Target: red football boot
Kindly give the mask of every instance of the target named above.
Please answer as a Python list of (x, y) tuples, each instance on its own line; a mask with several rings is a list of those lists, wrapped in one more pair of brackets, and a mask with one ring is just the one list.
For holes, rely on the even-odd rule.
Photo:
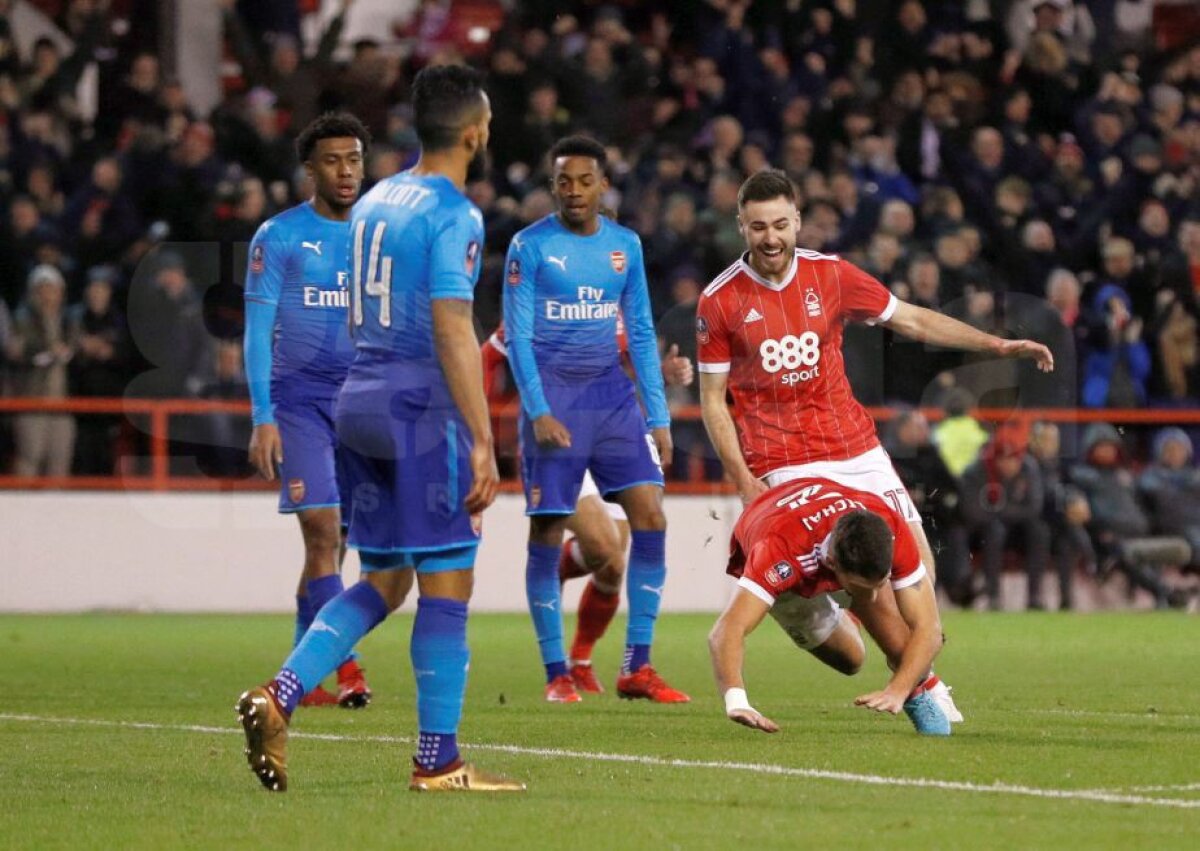
[(363, 671), (356, 661), (348, 660), (337, 669), (337, 678), (339, 690), (337, 700), (339, 705), (344, 708), (361, 708), (367, 706), (371, 701), (372, 693), (366, 682)]
[(576, 689), (580, 692), (594, 694), (602, 694), (604, 690), (595, 675), (592, 664), (576, 662), (570, 667), (570, 675)]
[(544, 693), (545, 701), (550, 702), (569, 703), (582, 702), (581, 698), (570, 675), (563, 675), (555, 678), (546, 685)]
[(660, 703), (685, 703), (690, 701), (690, 696), (671, 687), (660, 677), (651, 665), (645, 664), (638, 671), (620, 676), (616, 686), (619, 697), (626, 699), (646, 699)]
[(304, 707), (322, 707), (335, 706), (339, 704), (338, 696), (325, 689), (323, 686), (318, 686), (313, 690), (306, 694), (299, 702), (299, 706)]

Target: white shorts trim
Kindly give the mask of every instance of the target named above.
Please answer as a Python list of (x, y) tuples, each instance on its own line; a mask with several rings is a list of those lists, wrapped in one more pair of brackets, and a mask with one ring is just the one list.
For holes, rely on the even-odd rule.
[(817, 461), (799, 465), (777, 468), (767, 473), (763, 478), (768, 487), (774, 487), (780, 484), (802, 478), (824, 478), (855, 489), (877, 495), (898, 511), (908, 523), (919, 523), (921, 519), (905, 487), (899, 478), (883, 446), (878, 446), (860, 455), (848, 459), (833, 461)]
[(731, 362), (718, 363), (716, 362), (698, 362), (697, 366), (699, 372), (716, 374), (727, 373), (731, 371)]
[(590, 471), (585, 471), (577, 503), (588, 497), (595, 497), (601, 501), (604, 506), (606, 512), (612, 519), (623, 522), (627, 522), (627, 516), (622, 506), (617, 503), (605, 501), (599, 491)]

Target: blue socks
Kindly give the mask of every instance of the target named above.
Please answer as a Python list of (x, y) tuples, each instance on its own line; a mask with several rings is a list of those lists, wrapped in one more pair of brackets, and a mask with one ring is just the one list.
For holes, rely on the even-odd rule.
[(387, 604), (377, 591), (365, 581), (361, 581), (326, 604), (314, 619), (308, 631), (285, 662), (279, 675), (275, 678), (281, 702), (285, 711), (290, 714), (303, 696), (314, 688), (343, 661), (357, 642), (388, 615)]
[(469, 653), (466, 637), (468, 605), (464, 602), (443, 598), (422, 597), (418, 601), (410, 648), (410, 655), (417, 688), (418, 725), (420, 734), (415, 762), (425, 771), (439, 771), (459, 759), (456, 735), (461, 716), (469, 666)]
[(526, 591), (528, 604), (548, 682), (567, 673), (566, 659), (560, 603), (561, 588), (558, 567), (560, 547), (536, 544), (531, 542), (528, 546), (528, 558), (526, 572)]
[[(309, 581), (306, 586), (311, 613), (310, 620), (315, 617), (326, 604), (344, 591), (343, 581), (341, 575), (336, 573)], [(357, 654), (351, 651), (344, 661), (357, 658)]]
[(313, 612), (309, 604), (309, 600), (307, 596), (296, 596), (296, 611), (293, 649), (299, 644), (311, 624), (313, 617)]
[(650, 531), (634, 530), (631, 534), (630, 558), (627, 573), (627, 592), (629, 611), (626, 648), (622, 673), (633, 673), (650, 662), (650, 649), (666, 577), (665, 550), (665, 531)]
[(313, 618), (317, 615), (326, 604), (344, 591), (342, 577), (337, 573), (311, 580), (305, 584)]

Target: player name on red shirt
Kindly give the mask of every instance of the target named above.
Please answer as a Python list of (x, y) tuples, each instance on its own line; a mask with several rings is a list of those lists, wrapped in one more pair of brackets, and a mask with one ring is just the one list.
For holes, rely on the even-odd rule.
[(734, 528), (727, 573), (740, 579), (738, 584), (770, 604), (778, 595), (789, 592), (805, 597), (842, 590), (837, 578), (825, 562), (830, 537), (838, 520), (848, 512), (859, 510), (872, 511), (885, 519), (895, 538), (890, 585), (897, 590), (914, 584), (926, 575), (916, 542), (905, 520), (884, 500), (873, 494), (853, 489), (825, 479), (805, 478), (784, 483), (761, 494), (742, 514)]
[(728, 373), (741, 446), (750, 470), (758, 477), (781, 468), (817, 461), (842, 460), (865, 453), (879, 445), (873, 420), (855, 398), (846, 376), (842, 354), (843, 326), (846, 321), (881, 322), (889, 320), (898, 302), (879, 281), (839, 257), (798, 249), (791, 269), (780, 285), (760, 277), (742, 257), (709, 285), (700, 299), (697, 312), (698, 367), (701, 372)]

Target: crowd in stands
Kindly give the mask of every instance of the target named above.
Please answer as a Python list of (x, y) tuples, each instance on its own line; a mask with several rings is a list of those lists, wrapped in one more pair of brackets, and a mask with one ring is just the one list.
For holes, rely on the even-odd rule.
[[(895, 421), (889, 439), (912, 450), (901, 462), (939, 529), (958, 528), (944, 546), (964, 555), (980, 537), (991, 596), (1006, 543), (1018, 540), (1035, 569), (1119, 562), (1145, 585), (1156, 577), (1097, 529), (1119, 527), (1120, 541), (1176, 535), (1200, 553), (1197, 526), (1184, 521), (1200, 514), (1188, 433), (1130, 436), (1064, 433), (1060, 461), (1047, 423), (1027, 435), (993, 434), (966, 415), (972, 405), (1195, 408), (1200, 399), (1200, 30), (1194, 10), (1162, 0), (703, 0), (692, 3), (423, 1), (388, 34), (342, 43), (353, 0), (325, 3), (337, 11), (317, 39), (302, 39), (301, 14), (315, 3), (218, 1), (227, 54), (237, 67), (217, 108), (201, 115), (161, 63), (132, 1), (66, 0), (49, 4), (71, 47), (43, 38), (24, 50), (7, 22), (14, 0), (0, 0), (0, 345), (4, 394), (232, 398), (245, 393), (239, 362), (241, 268), (247, 242), (260, 222), (306, 196), (291, 140), (321, 111), (346, 108), (364, 120), (373, 133), (367, 185), (412, 163), (418, 150), (407, 99), (412, 74), (430, 62), (469, 61), (486, 69), (493, 112), (490, 177), (468, 187), (487, 224), (487, 250), (477, 304), (481, 335), (497, 324), (505, 248), (514, 232), (552, 210), (543, 154), (565, 132), (590, 132), (609, 147), (611, 187), (604, 205), (641, 234), (661, 338), (694, 359), (694, 307), (704, 285), (740, 254), (736, 192), (745, 176), (770, 164), (783, 168), (801, 190), (803, 248), (841, 254), (879, 278), (898, 295), (992, 331), (1039, 338), (1052, 346), (1059, 368), (1048, 378), (1025, 366), (941, 352), (864, 326), (847, 329), (846, 362), (858, 396), (866, 403), (946, 407), (951, 415), (931, 431), (914, 412)], [(27, 413), (10, 419), (6, 467), (21, 473), (111, 472), (116, 420)], [(699, 423), (678, 424), (679, 469), (721, 477)], [(89, 118), (76, 97), (83, 74), (98, 74), (98, 110)], [(500, 23), (487, 40), (461, 24), (466, 4)], [(675, 404), (695, 404), (694, 389), (673, 389)], [(214, 469), (239, 469), (231, 449)]]

